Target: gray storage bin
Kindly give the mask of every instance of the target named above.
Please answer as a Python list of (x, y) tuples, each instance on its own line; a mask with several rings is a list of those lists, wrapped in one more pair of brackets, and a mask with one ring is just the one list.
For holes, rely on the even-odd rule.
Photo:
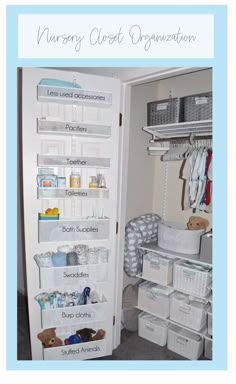
[(200, 255), (200, 260), (205, 262), (208, 263), (212, 264), (212, 232), (207, 232), (201, 236)]
[(150, 102), (147, 105), (147, 126), (158, 125), (167, 124), (178, 123), (183, 121), (183, 98), (171, 98), (167, 99), (158, 101)]
[(210, 91), (209, 93), (205, 93), (188, 96), (184, 97), (184, 120), (185, 122), (192, 121), (211, 120), (212, 118), (212, 94)]

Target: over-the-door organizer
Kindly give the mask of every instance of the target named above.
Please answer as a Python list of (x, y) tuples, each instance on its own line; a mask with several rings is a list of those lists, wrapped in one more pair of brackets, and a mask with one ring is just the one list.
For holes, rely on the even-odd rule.
[[(38, 303), (39, 328), (34, 330), (38, 339), (31, 342), (42, 345), (42, 358), (46, 360), (57, 359), (86, 359), (99, 357), (112, 352), (113, 304), (110, 285), (113, 284), (114, 242), (114, 212), (110, 202), (110, 183), (116, 184), (110, 171), (113, 161), (113, 173), (116, 160), (110, 150), (114, 122), (112, 114), (112, 93), (82, 89), (78, 84), (58, 79), (44, 78), (37, 84), (37, 108), (40, 113), (36, 118), (36, 135), (35, 140), (40, 142), (40, 150), (31, 161), (38, 164), (34, 179), (34, 188), (38, 190), (34, 196), (38, 201), (39, 212), (31, 212), (38, 224), (38, 247), (34, 257), (39, 279), (38, 293), (32, 299)], [(38, 350), (38, 344), (32, 348)], [(104, 120), (101, 116), (108, 116)]]

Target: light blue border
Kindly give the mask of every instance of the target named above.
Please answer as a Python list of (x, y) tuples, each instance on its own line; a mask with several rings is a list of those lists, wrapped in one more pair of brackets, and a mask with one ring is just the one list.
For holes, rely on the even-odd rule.
[[(7, 213), (7, 342), (7, 369), (15, 370), (109, 370), (227, 370), (227, 364), (227, 155), (227, 15), (227, 6), (178, 6), (7, 6), (7, 13)], [(35, 67), (33, 66), (62, 67), (89, 66), (93, 67), (106, 66), (137, 66), (141, 67), (164, 66), (185, 66), (200, 67), (210, 66), (214, 67), (213, 74), (214, 108), (214, 188), (213, 203), (215, 208), (213, 213), (214, 233), (214, 305), (213, 312), (214, 320), (213, 325), (215, 338), (214, 343), (214, 357), (212, 361), (110, 361), (106, 360), (94, 361), (17, 361), (17, 312), (16, 308), (17, 272), (17, 222), (16, 218), (17, 206), (16, 196), (17, 160), (17, 67)], [(75, 13), (138, 14), (213, 14), (215, 25), (215, 60), (170, 60), (138, 59), (132, 60), (103, 60), (69, 60), (52, 59), (38, 60), (21, 60), (17, 58), (18, 26), (17, 19), (19, 14), (29, 14), (50, 13), (64, 14)]]

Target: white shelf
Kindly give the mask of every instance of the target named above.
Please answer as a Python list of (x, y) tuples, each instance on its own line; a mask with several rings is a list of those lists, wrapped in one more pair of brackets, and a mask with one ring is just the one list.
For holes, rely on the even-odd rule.
[(212, 133), (212, 120), (204, 120), (202, 121), (197, 121), (169, 124), (150, 126), (143, 127), (142, 129), (153, 136), (153, 139), (164, 139), (168, 140), (174, 138), (179, 138), (184, 137), (192, 135), (191, 134), (203, 136), (208, 135)]
[(155, 252), (159, 254), (160, 255), (172, 258), (176, 258), (191, 261), (198, 263), (196, 264), (212, 266), (212, 264), (211, 263), (200, 260), (200, 254), (192, 254), (194, 255), (183, 254), (166, 250), (162, 248), (158, 247), (158, 245), (154, 242), (137, 247), (140, 248), (138, 249), (145, 250)]
[(161, 284), (153, 279), (147, 278), (141, 273), (136, 275), (137, 278), (140, 278), (144, 280), (149, 281), (156, 284), (166, 287), (172, 288), (176, 291), (189, 295), (193, 296), (197, 298), (206, 300), (206, 302), (211, 302), (210, 299), (212, 296), (212, 294), (210, 292), (208, 295), (204, 296), (193, 295), (193, 294), (185, 290), (181, 290), (176, 288), (172, 285), (165, 285)]
[(105, 199), (109, 198), (109, 189), (105, 188), (81, 188), (77, 189), (71, 188), (38, 188), (38, 194), (37, 192), (38, 199)]
[(203, 337), (205, 337), (207, 334), (207, 326), (205, 326), (199, 331), (194, 330), (181, 324), (169, 319), (170, 318), (166, 318), (159, 316), (158, 316), (150, 311), (149, 311), (145, 309), (140, 307), (141, 306), (136, 306), (136, 308), (149, 314), (168, 322), (168, 323), (173, 324), (177, 326), (192, 332), (193, 333), (197, 334)]

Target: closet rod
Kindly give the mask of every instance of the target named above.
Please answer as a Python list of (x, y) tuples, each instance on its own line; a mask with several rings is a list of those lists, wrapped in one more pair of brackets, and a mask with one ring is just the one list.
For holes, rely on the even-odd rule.
[(167, 142), (187, 140), (197, 140), (212, 139), (212, 134), (210, 135), (197, 135), (193, 137), (189, 136), (178, 137), (168, 138), (152, 139), (148, 142), (152, 143), (163, 142)]

